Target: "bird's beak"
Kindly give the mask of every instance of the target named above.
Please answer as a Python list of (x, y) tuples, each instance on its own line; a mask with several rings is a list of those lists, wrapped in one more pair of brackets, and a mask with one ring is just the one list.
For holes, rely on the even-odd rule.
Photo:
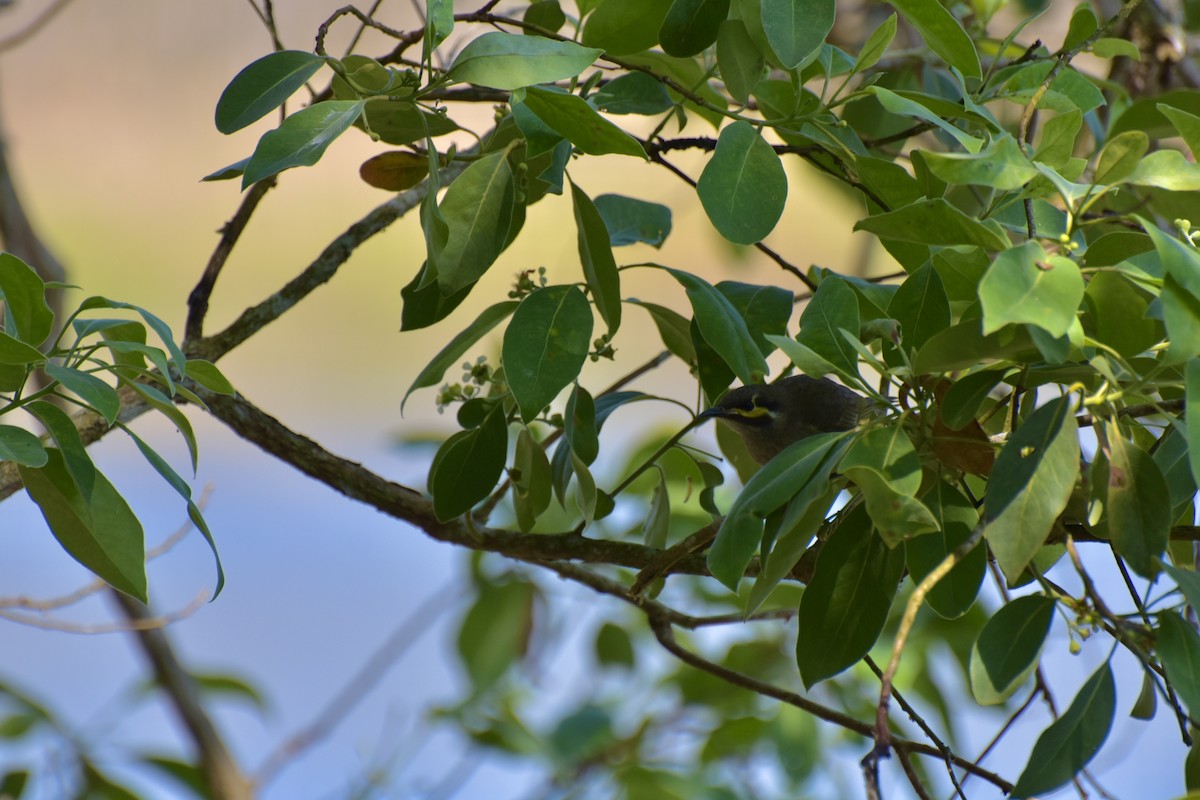
[(697, 415), (697, 419), (702, 420), (713, 418), (720, 418), (728, 416), (727, 412), (723, 409), (719, 407), (713, 407), (704, 411)]

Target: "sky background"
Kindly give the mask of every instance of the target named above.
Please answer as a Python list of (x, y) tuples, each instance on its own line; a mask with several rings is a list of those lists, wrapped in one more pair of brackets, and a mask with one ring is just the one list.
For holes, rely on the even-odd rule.
[[(212, 489), (205, 513), (220, 548), (229, 583), (220, 598), (169, 629), (185, 663), (200, 671), (238, 674), (261, 689), (270, 707), (265, 717), (240, 702), (218, 704), (217, 721), (250, 773), (286, 737), (307, 723), (417, 608), (431, 612), (419, 636), (364, 703), (321, 745), (287, 768), (268, 788), (266, 798), (342, 798), (353, 780), (386, 763), (413, 797), (476, 758), (448, 734), (429, 735), (425, 712), (456, 697), (464, 681), (452, 659), (453, 633), (463, 610), (464, 555), (364, 506), (352, 503), (280, 464), (194, 410), (187, 410), (200, 440), (200, 469), (193, 485)], [(246, 1), (224, 0), (185, 3), (107, 0), (72, 3), (37, 37), (0, 55), (0, 118), (16, 180), (36, 227), (86, 294), (102, 294), (150, 308), (181, 333), (186, 299), (240, 195), (236, 182), (201, 183), (198, 178), (249, 154), (269, 120), (227, 137), (214, 130), (213, 109), (223, 87), (242, 67), (269, 51), (270, 42)], [(431, 390), (412, 396), (401, 419), (400, 398), (429, 357), (483, 305), (503, 296), (516, 271), (546, 265), (551, 281), (575, 281), (579, 269), (569, 198), (552, 197), (531, 208), (524, 231), (458, 313), (431, 330), (399, 334), (400, 291), (421, 264), (424, 246), (415, 218), (402, 220), (361, 248), (331, 283), (220, 363), (239, 391), (290, 427), (394, 480), (422, 488), (430, 453), (396, 448), (396, 438), (450, 433), (453, 421), (435, 414)], [(261, 207), (216, 287), (206, 329), (211, 334), (301, 270), (328, 241), (389, 196), (360, 182), (356, 167), (380, 148), (353, 131), (336, 142), (317, 167), (287, 172)], [(177, 741), (173, 720), (157, 705), (125, 718), (119, 698), (143, 673), (139, 654), (124, 636), (53, 632), (0, 621), (0, 682), (29, 691), (115, 751)], [(784, 281), (777, 268), (731, 249), (709, 226), (692, 190), (661, 170), (612, 156), (573, 165), (571, 174), (590, 195), (618, 191), (673, 207), (675, 231), (662, 250), (625, 248), (618, 262), (651, 260), (750, 282)], [(859, 212), (852, 200), (792, 162), (788, 209), (768, 243), (802, 268), (814, 263), (842, 271), (888, 268), (850, 229)], [(20, 494), (0, 504), (0, 595), (56, 596), (86, 583), (89, 576), (59, 549), (34, 506)], [(1153, 725), (1118, 725), (1104, 751), (1118, 796), (1143, 797), (1182, 793), (1181, 747), (1171, 721), (1162, 713)], [(116, 432), (91, 449), (95, 461), (132, 503), (154, 545), (184, 522), (184, 508), (122, 434)], [(213, 586), (212, 557), (195, 534), (149, 568), (155, 609), (176, 611)], [(541, 687), (552, 698), (567, 695), (590, 646), (584, 632), (596, 613), (586, 594), (562, 592), (553, 613), (580, 631), (540, 665)], [(520, 797), (541, 784), (539, 772), (495, 760), (473, 770), (457, 797)], [(310, 49), (316, 28), (342, 2), (277, 2), (281, 38), (289, 48)], [(1049, 676), (1062, 705), (1105, 653), (1090, 646), (1079, 659), (1058, 658)], [(146, 414), (136, 430), (182, 470), (187, 452), (171, 425)], [(647, 271), (638, 271), (623, 292), (684, 309), (683, 292)], [(644, 343), (656, 335), (645, 315), (631, 308), (615, 346), (649, 356)], [(640, 386), (692, 402), (694, 385), (683, 370), (667, 368)], [(0, 42), (49, 4), (22, 0), (0, 13)], [(587, 367), (584, 384), (598, 391), (641, 357)], [(102, 596), (64, 615), (81, 626), (103, 623), (114, 617)], [(1033, 739), (1013, 737), (991, 766), (1022, 763)], [(393, 27), (412, 27), (412, 5), (394, 0), (380, 16)], [(627, 420), (630, 428), (683, 423), (668, 411), (665, 417)], [(1134, 665), (1118, 661), (1118, 687), (1138, 686)], [(359, 52), (385, 52), (383, 40), (368, 35)], [(676, 162), (695, 177), (702, 161), (682, 154)], [(353, 26), (343, 19), (330, 40), (343, 43)], [(484, 129), (492, 109), (479, 106), (479, 129)], [(1066, 655), (1062, 630), (1049, 646)], [(1140, 794), (1160, 775), (1162, 791)], [(1120, 714), (1135, 700), (1121, 694)], [(980, 747), (993, 728), (980, 727)]]

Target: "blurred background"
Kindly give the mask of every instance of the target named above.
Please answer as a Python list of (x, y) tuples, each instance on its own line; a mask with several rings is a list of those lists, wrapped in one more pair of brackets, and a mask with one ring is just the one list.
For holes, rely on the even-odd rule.
[[(460, 699), (467, 681), (454, 658), (454, 636), (466, 606), (467, 556), (318, 485), (261, 453), (194, 409), (186, 409), (200, 440), (200, 467), (193, 486), (207, 490), (206, 512), (229, 578), (223, 594), (168, 629), (186, 664), (200, 672), (235, 676), (259, 690), (265, 711), (236, 695), (214, 706), (218, 722), (245, 769), (252, 774), (290, 735), (310, 724), (396, 631), (404, 649), (365, 698), (321, 743), (285, 767), (264, 791), (269, 798), (367, 797), (372, 783), (387, 787), (378, 797), (535, 797), (546, 787), (542, 769), (482, 753), (429, 718), (430, 711)], [(180, 3), (119, 0), (68, 3), (27, 41), (10, 41), (57, 3), (17, 0), (0, 7), (0, 125), (18, 189), (37, 230), (81, 289), (67, 304), (97, 293), (152, 309), (181, 336), (187, 298), (240, 195), (236, 181), (201, 184), (200, 177), (248, 155), (274, 117), (227, 138), (213, 128), (213, 109), (223, 87), (241, 68), (271, 50), (270, 38), (245, 0)], [(576, 279), (578, 260), (569, 198), (551, 197), (532, 207), (523, 233), (460, 310), (433, 329), (400, 334), (400, 291), (423, 262), (423, 242), (415, 217), (401, 220), (358, 251), (330, 284), (220, 362), (240, 392), (290, 427), (391, 479), (422, 489), (432, 448), (398, 447), (401, 440), (439, 439), (456, 427), (436, 413), (432, 389), (413, 395), (402, 419), (399, 400), (427, 360), (484, 305), (503, 297), (517, 271), (546, 266), (551, 282)], [(33, 696), (69, 721), (75, 736), (94, 743), (96, 759), (150, 797), (173, 797), (169, 782), (120, 763), (117, 753), (185, 747), (167, 708), (145, 703), (131, 716), (127, 697), (147, 680), (139, 651), (124, 635), (102, 632), (119, 618), (102, 594), (54, 617), (70, 631), (0, 621), (0, 683)], [(260, 208), (217, 284), (205, 331), (212, 334), (304, 268), (330, 240), (389, 196), (359, 181), (357, 166), (381, 148), (353, 132), (339, 139), (315, 168), (288, 171)], [(611, 155), (571, 169), (573, 178), (591, 195), (618, 192), (666, 204), (674, 211), (674, 231), (660, 251), (639, 245), (618, 252), (618, 263), (652, 260), (738, 280), (793, 286), (782, 271), (752, 252), (732, 248), (711, 229), (691, 189), (662, 170)], [(868, 276), (888, 271), (892, 264), (851, 230), (860, 206), (820, 177), (791, 161), (789, 208), (767, 243), (792, 262)], [(90, 579), (55, 543), (35, 506), (19, 494), (0, 505), (0, 595), (45, 598), (70, 593)], [(186, 522), (185, 509), (119, 431), (92, 448), (94, 460), (132, 504), (154, 546)], [(549, 616), (565, 639), (537, 655), (538, 691), (561, 701), (592, 680), (589, 631), (599, 600), (559, 589)], [(1182, 777), (1155, 764), (1178, 764), (1181, 746), (1170, 719), (1129, 732), (1118, 728), (1105, 751), (1145, 762), (1127, 797), (1155, 797), (1182, 791)], [(179, 611), (212, 589), (213, 573), (208, 549), (195, 533), (149, 566), (151, 597), (158, 612)], [(341, 2), (293, 0), (275, 5), (281, 39), (287, 48), (309, 50), (317, 28)], [(164, 419), (146, 414), (135, 428), (183, 472), (184, 443)], [(624, 284), (624, 293), (685, 310), (682, 291), (641, 270)], [(694, 404), (694, 379), (670, 366), (638, 385)], [(685, 423), (683, 412), (664, 405), (661, 414), (624, 417), (630, 440)], [(636, 351), (656, 332), (645, 314), (631, 308), (614, 347)], [(402, 30), (420, 24), (412, 3), (386, 3), (379, 19)], [(587, 387), (597, 393), (631, 366), (606, 362), (587, 367)], [(1009, 741), (991, 768), (1015, 771), (1032, 742)], [(329, 52), (340, 53), (355, 26), (344, 18), (331, 33)], [(1069, 661), (1061, 692), (1067, 697), (1090, 667)], [(0, 763), (56, 756), (0, 746)], [(386, 53), (384, 39), (367, 34), (357, 52)], [(696, 177), (702, 156), (680, 154), (675, 163)], [(493, 109), (480, 104), (477, 131), (487, 129)], [(598, 473), (610, 482), (620, 464), (601, 462)]]

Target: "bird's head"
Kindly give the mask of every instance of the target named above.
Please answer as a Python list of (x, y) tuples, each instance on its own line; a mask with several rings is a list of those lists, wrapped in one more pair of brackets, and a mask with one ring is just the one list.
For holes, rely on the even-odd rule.
[(800, 375), (786, 378), (772, 384), (740, 386), (727, 392), (716, 404), (699, 415), (700, 419), (718, 419), (739, 433), (751, 455), (758, 463), (765, 463), (794, 442), (819, 433), (852, 429), (858, 422), (863, 404), (859, 395), (826, 379)]

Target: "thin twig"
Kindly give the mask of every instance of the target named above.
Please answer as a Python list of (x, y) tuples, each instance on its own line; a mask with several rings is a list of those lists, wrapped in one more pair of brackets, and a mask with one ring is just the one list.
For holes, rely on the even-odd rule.
[[(229, 800), (253, 800), (251, 786), (201, 703), (196, 681), (180, 663), (165, 632), (159, 628), (139, 631), (135, 637), (154, 672), (156, 682), (165, 694), (187, 732), (196, 751), (196, 756), (211, 796)], [(128, 624), (134, 627), (153, 618), (145, 605), (113, 589), (110, 595), (125, 616)]]
[(201, 338), (204, 319), (208, 310), (210, 297), (220, 273), (254, 212), (267, 192), (277, 185), (276, 175), (252, 185), (233, 216), (221, 229), (221, 236), (210, 257), (202, 276), (188, 297), (188, 314), (185, 326), (184, 344)]
[(326, 704), (310, 723), (294, 733), (273, 750), (255, 773), (256, 788), (260, 791), (274, 779), (286, 766), (300, 755), (331, 735), (333, 731), (419, 638), (421, 634), (432, 628), (431, 621), (452, 606), (455, 592), (451, 586), (434, 591), (396, 627), (392, 634)]
[(24, 28), (3, 39), (0, 39), (0, 53), (16, 48), (26, 41), (34, 36), (70, 4), (71, 0), (57, 0)]
[(900, 663), (903, 651), (919, 610), (929, 591), (982, 541), (984, 526), (980, 524), (975, 527), (968, 539), (960, 544), (917, 584), (909, 598), (896, 634), (891, 657), (881, 679), (881, 688), (875, 727), (876, 748), (873, 754), (876, 758), (885, 756), (889, 748), (890, 732), (888, 726), (888, 704), (892, 691), (892, 684)]

